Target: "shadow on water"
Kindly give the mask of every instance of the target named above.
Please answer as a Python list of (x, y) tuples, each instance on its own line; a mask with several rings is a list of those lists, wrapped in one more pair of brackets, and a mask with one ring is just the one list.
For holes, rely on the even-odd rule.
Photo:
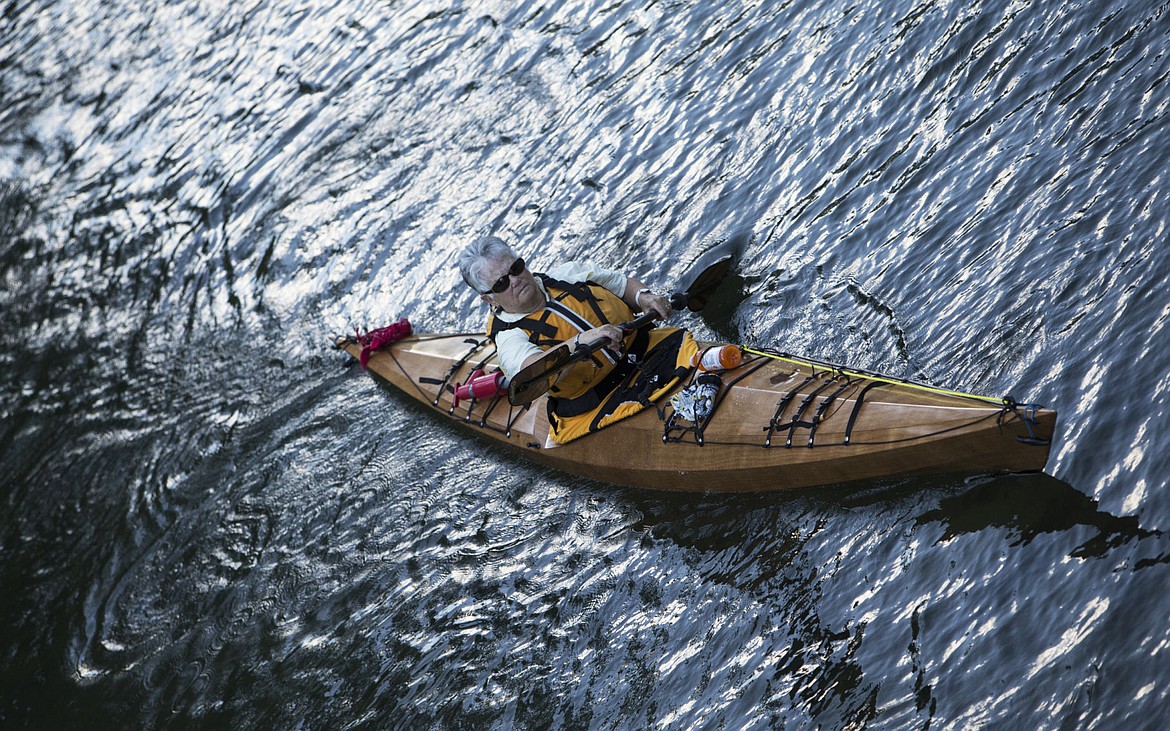
[[(974, 534), (993, 529), (1006, 529), (1011, 537), (1011, 547), (1025, 547), (1042, 535), (1062, 533), (1088, 527), (1097, 532), (1070, 552), (1072, 558), (1099, 558), (1127, 543), (1164, 536), (1161, 531), (1142, 528), (1138, 516), (1117, 516), (1101, 509), (1098, 502), (1065, 482), (1042, 472), (1004, 475), (979, 475), (966, 478), (926, 477), (829, 486), (771, 493), (687, 496), (664, 493), (639, 502), (658, 534), (695, 548), (716, 550), (746, 539), (749, 532), (757, 528), (750, 516), (770, 514), (781, 524), (801, 516), (830, 515), (844, 511), (858, 511), (869, 520), (879, 520), (881, 515), (913, 515), (916, 528), (942, 523), (944, 530), (937, 543), (943, 543), (965, 534)], [(1149, 564), (1148, 560), (1137, 564), (1137, 569)]]
[(920, 515), (916, 520), (919, 526), (935, 523), (943, 523), (944, 531), (938, 542), (945, 542), (963, 534), (977, 533), (992, 528), (1006, 529), (1014, 538), (1010, 544), (1014, 547), (1027, 545), (1043, 534), (1060, 533), (1083, 526), (1095, 529), (1096, 534), (1070, 552), (1070, 556), (1077, 558), (1101, 558), (1110, 551), (1132, 541), (1158, 536), (1160, 532), (1143, 529), (1136, 516), (1116, 516), (1101, 510), (1097, 501), (1085, 495), (1067, 483), (1043, 473), (1038, 473), (987, 480), (960, 494), (943, 498), (936, 508)]

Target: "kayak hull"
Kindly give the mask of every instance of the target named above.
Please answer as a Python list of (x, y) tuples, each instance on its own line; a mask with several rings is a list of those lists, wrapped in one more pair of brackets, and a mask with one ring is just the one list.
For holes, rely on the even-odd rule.
[[(549, 440), (545, 397), (526, 407), (511, 407), (504, 396), (453, 403), (454, 386), (467, 380), (475, 369), (493, 370), (496, 366), (494, 347), (481, 334), (414, 335), (370, 356), (368, 371), (451, 420), (519, 452), (534, 462), (600, 481), (663, 490), (746, 492), (806, 487), (900, 476), (1040, 471), (1046, 463), (1056, 420), (1055, 411), (951, 392), (777, 354), (749, 354), (740, 367), (719, 374), (723, 383), (714, 413), (700, 429), (676, 416), (667, 401), (563, 446)], [(357, 359), (361, 345), (347, 340), (338, 344)]]

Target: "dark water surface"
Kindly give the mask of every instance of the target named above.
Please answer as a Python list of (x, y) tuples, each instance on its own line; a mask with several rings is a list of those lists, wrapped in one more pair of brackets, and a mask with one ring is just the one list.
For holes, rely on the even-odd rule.
[[(272, 3), (58, 2), (12, 0), (0, 12), (0, 410), (0, 632), (0, 726), (7, 728), (589, 728), (1156, 729), (1170, 716), (1170, 519), (1167, 192), (1170, 187), (1170, 18), (1162, 2), (893, 1), (867, 2)], [(537, 269), (585, 255), (666, 288), (707, 247), (740, 228), (752, 231), (737, 296), (706, 318), (678, 317), (695, 330), (979, 392), (1045, 402), (1062, 413), (1047, 475), (911, 480), (755, 496), (660, 494), (580, 481), (486, 447), (375, 384), (326, 347), (328, 335), (406, 315), (425, 331), (476, 328), (485, 313), (459, 282), (454, 257), (469, 236), (494, 229), (514, 241)]]

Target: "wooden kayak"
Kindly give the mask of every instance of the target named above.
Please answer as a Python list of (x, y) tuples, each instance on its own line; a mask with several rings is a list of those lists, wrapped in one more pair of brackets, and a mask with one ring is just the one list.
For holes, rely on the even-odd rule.
[[(505, 395), (453, 404), (454, 388), (477, 369), (493, 370), (496, 366), (494, 345), (481, 334), (418, 334), (394, 343), (370, 356), (368, 368), (373, 375), (469, 429), (520, 452), (530, 460), (591, 479), (631, 486), (683, 491), (757, 491), (814, 486), (907, 475), (1040, 471), (1046, 465), (1057, 412), (1012, 401), (963, 394), (774, 352), (747, 349), (741, 366), (719, 374), (722, 385), (710, 418), (696, 425), (680, 419), (667, 398), (631, 417), (562, 446), (549, 440), (545, 396), (526, 407), (511, 406)], [(350, 338), (334, 342), (357, 359), (362, 346)]]

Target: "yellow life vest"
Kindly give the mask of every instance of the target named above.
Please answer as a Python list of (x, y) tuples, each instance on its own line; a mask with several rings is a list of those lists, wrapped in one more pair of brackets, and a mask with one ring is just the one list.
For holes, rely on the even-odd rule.
[[(676, 328), (649, 330), (642, 329), (627, 336), (624, 345), (627, 360), (620, 360), (604, 350), (575, 365), (549, 391), (548, 406), (551, 438), (558, 443), (566, 443), (641, 410), (665, 394), (689, 373), (691, 357), (698, 349), (690, 334)], [(618, 324), (633, 319), (633, 312), (616, 294), (593, 282), (567, 283), (538, 273), (550, 297), (545, 307), (515, 322), (506, 322), (489, 315), (486, 331), (493, 338), (503, 330), (517, 328), (527, 332), (529, 341), (543, 350), (548, 350), (582, 332), (606, 324)]]

